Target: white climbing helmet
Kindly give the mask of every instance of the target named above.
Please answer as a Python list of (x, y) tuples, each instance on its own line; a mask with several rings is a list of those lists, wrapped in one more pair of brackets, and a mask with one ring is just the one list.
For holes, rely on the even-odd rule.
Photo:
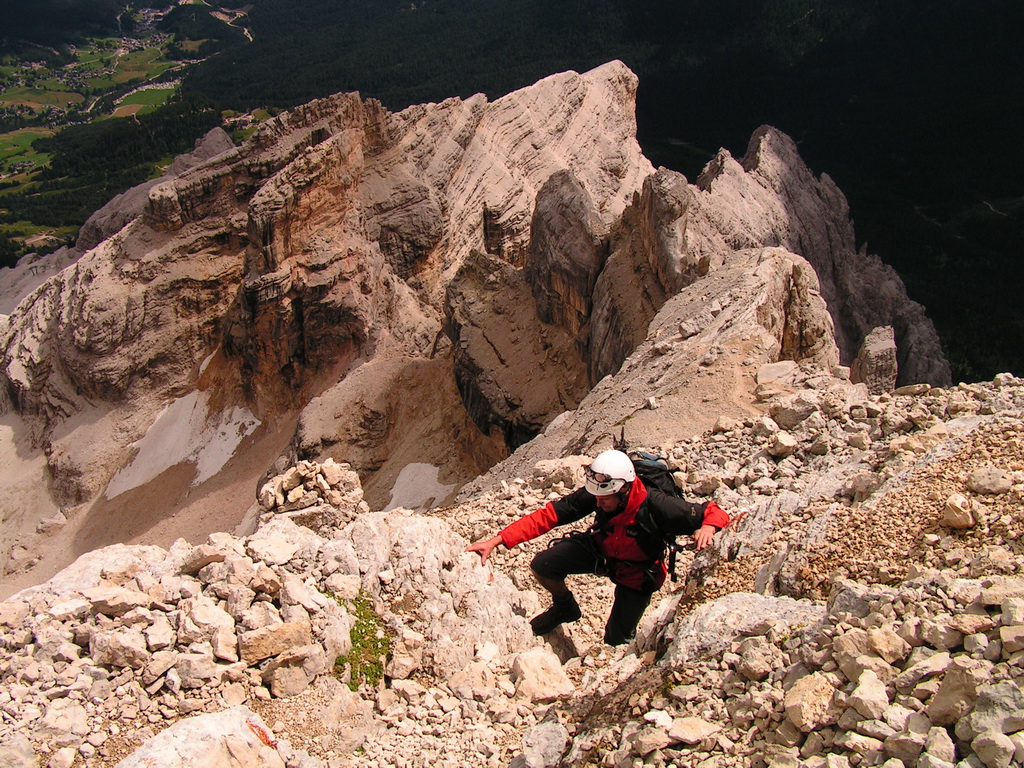
[(625, 453), (617, 450), (608, 450), (599, 454), (592, 463), (585, 471), (585, 489), (594, 496), (605, 496), (618, 493), (625, 483), (630, 483), (635, 480), (636, 476), (632, 461)]

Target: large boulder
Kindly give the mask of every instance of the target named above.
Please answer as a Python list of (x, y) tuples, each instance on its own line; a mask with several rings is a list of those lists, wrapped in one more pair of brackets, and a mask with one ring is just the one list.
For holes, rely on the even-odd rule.
[(867, 334), (851, 367), (851, 380), (856, 383), (863, 382), (871, 394), (879, 394), (883, 392), (891, 392), (896, 386), (898, 378), (897, 347), (893, 329), (889, 325), (873, 329)]
[(219, 712), (184, 719), (150, 739), (131, 755), (118, 763), (116, 768), (147, 768), (156, 764), (163, 768), (218, 768), (225, 765), (239, 764), (252, 768), (283, 768), (286, 764), (270, 728), (257, 714), (243, 705)]
[(730, 645), (736, 637), (764, 632), (770, 627), (780, 632), (792, 626), (804, 627), (812, 625), (825, 615), (825, 609), (819, 604), (805, 600), (796, 600), (786, 597), (772, 597), (751, 593), (736, 593), (721, 597), (703, 605), (675, 621), (665, 630), (664, 641), (669, 646), (659, 663), (671, 667), (683, 666), (689, 658), (697, 658), (705, 654), (719, 652)]
[(440, 519), (415, 515), (406, 510), (363, 515), (342, 532), (341, 540), (350, 542), (358, 559), (364, 589), (382, 599), (386, 605), (401, 608), (408, 627), (423, 637), (421, 671), (445, 679), (464, 669), (475, 657), (476, 649), (492, 644), (499, 655), (507, 655), (527, 644), (532, 636), (526, 618), (535, 607), (535, 598), (517, 589), (505, 574), (481, 566), (478, 555), (464, 553), (466, 542)]

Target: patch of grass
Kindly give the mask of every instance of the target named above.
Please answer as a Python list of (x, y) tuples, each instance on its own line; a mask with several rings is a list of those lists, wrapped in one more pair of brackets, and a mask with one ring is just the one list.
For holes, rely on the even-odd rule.
[(47, 235), (61, 239), (66, 239), (75, 236), (78, 230), (78, 227), (54, 227), (37, 225), (30, 222), (22, 221), (9, 224), (0, 225), (0, 231), (10, 235), (15, 235), (26, 238), (41, 235)]
[(169, 155), (162, 158), (155, 163), (149, 176), (148, 179), (153, 179), (158, 178), (164, 174), (175, 158), (175, 156)]
[(112, 59), (112, 54), (109, 47), (100, 47), (98, 43), (97, 45), (84, 49), (79, 49), (77, 59), (79, 64), (88, 67), (94, 68), (97, 66), (108, 64)]
[(120, 103), (124, 106), (131, 105), (158, 106), (164, 104), (175, 91), (175, 88), (150, 88), (127, 95)]
[(26, 128), (0, 135), (0, 171), (6, 171), (13, 163), (26, 162), (31, 162), (37, 167), (41, 167), (49, 163), (50, 157), (47, 153), (37, 152), (31, 145), (37, 138), (53, 135), (53, 131), (45, 128)]
[(364, 592), (360, 592), (359, 596), (351, 601), (335, 599), (355, 616), (355, 623), (350, 633), (352, 648), (348, 654), (337, 657), (334, 664), (334, 675), (342, 679), (348, 672), (348, 685), (351, 690), (357, 691), (362, 683), (370, 687), (376, 687), (384, 677), (384, 666), (391, 652), (392, 633), (375, 611), (371, 597)]
[(80, 103), (85, 100), (80, 94), (63, 91), (52, 91), (41, 88), (20, 87), (6, 90), (0, 101), (15, 104), (21, 104), (35, 107), (50, 106), (65, 107), (71, 103)]
[(252, 126), (250, 127), (239, 131), (235, 131), (230, 134), (235, 144), (239, 145), (243, 143), (256, 132), (258, 126)]
[(138, 79), (147, 79), (162, 73), (172, 66), (172, 62), (162, 59), (161, 51), (155, 47), (123, 55), (118, 61), (117, 70), (114, 80), (118, 83), (125, 83)]
[(77, 228), (72, 227), (56, 228), (39, 227), (27, 222), (18, 222), (13, 224), (0, 225), (0, 267), (13, 267), (21, 256), (29, 252), (48, 253), (63, 245), (70, 245), (77, 234)]
[(111, 89), (117, 84), (112, 76), (105, 72), (95, 77), (87, 78), (85, 81), (88, 87), (94, 90), (107, 90)]
[(93, 51), (86, 55), (80, 55), (78, 61), (78, 68), (86, 72), (91, 72), (106, 71), (113, 68), (115, 61), (115, 54), (109, 51)]

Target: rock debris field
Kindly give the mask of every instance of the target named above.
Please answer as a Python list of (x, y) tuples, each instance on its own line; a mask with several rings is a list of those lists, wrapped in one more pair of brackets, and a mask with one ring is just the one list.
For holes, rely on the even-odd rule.
[(531, 476), (483, 483), (455, 506), (426, 513), (369, 511), (356, 472), (334, 461), (299, 463), (264, 483), (242, 529), (195, 544), (180, 540), (169, 548), (117, 545), (89, 553), (51, 580), (0, 603), (0, 765), (18, 768), (92, 768), (430, 766), (791, 767), (996, 768), (1024, 764), (1024, 421), (1024, 382), (1004, 374), (991, 382), (936, 389), (921, 385), (874, 396), (845, 372), (775, 363), (759, 373), (759, 418), (721, 419), (709, 433), (670, 446), (641, 446), (667, 455), (688, 498), (713, 498), (737, 518), (706, 551), (681, 555), (678, 578), (655, 597), (633, 644), (612, 649), (599, 641), (610, 600), (609, 584), (593, 576), (573, 581), (585, 618), (542, 639), (531, 636), (528, 619), (545, 606), (529, 576), (528, 561), (553, 535), (495, 555), (485, 567), (465, 547), (579, 484), (587, 456), (553, 457), (537, 464)]

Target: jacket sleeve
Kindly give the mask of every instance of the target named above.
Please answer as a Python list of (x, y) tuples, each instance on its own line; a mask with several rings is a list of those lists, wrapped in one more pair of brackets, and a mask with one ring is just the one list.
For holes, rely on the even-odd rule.
[(591, 495), (581, 488), (548, 504), (532, 513), (523, 517), (509, 525), (498, 534), (507, 548), (511, 548), (520, 543), (531, 540), (551, 530), (555, 527), (576, 521), (592, 513), (597, 507)]
[(649, 489), (650, 512), (659, 529), (665, 534), (672, 536), (691, 535), (703, 525), (711, 525), (720, 529), (725, 527), (730, 521), (729, 516), (713, 501), (697, 503), (666, 494), (654, 489)]
[(731, 519), (727, 513), (713, 501), (709, 501), (705, 507), (702, 525), (710, 525), (720, 530), (724, 528), (730, 523)]
[(520, 518), (502, 530), (498, 534), (506, 548), (510, 549), (520, 543), (531, 540), (549, 531), (558, 524), (557, 515), (551, 502), (543, 507), (526, 516)]

